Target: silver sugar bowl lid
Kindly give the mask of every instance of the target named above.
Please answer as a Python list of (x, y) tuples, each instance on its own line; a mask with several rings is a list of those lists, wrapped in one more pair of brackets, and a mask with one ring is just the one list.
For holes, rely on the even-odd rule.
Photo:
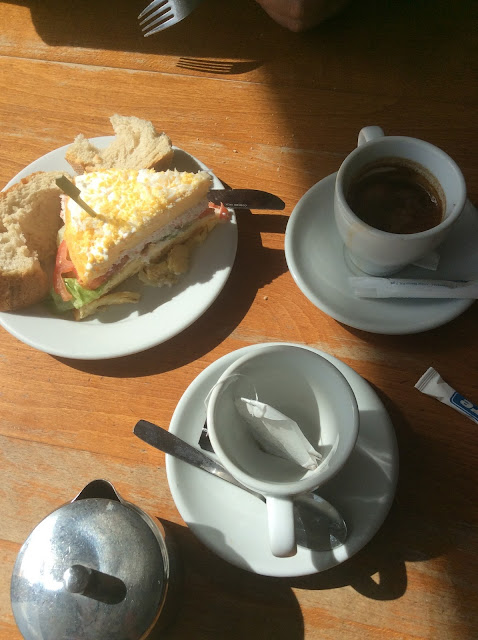
[(14, 567), (11, 584), (11, 602), (17, 625), (26, 640), (138, 640), (145, 638), (157, 623), (167, 595), (170, 569), (170, 561), (162, 530), (154, 520), (136, 506), (123, 500), (110, 483), (104, 480), (95, 480), (87, 485), (72, 502), (65, 504), (45, 518), (32, 532), (21, 548)]

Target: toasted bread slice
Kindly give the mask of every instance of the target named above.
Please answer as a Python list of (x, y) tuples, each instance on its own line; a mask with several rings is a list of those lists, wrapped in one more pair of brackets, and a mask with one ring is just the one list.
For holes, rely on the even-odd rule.
[(173, 151), (169, 137), (164, 133), (158, 133), (151, 122), (133, 116), (129, 117), (116, 114), (110, 118), (115, 134), (115, 139), (106, 149), (99, 149), (81, 134), (77, 136), (74, 142), (66, 151), (65, 158), (78, 174), (88, 172), (114, 168), (123, 169), (145, 169), (166, 170), (170, 166), (173, 156)]
[(50, 284), (49, 272), (53, 264), (57, 248), (56, 243), (57, 233), (62, 223), (60, 216), (61, 203), (60, 198), (61, 192), (54, 181), (65, 172), (38, 172), (30, 175), (0, 194), (0, 311), (9, 311), (29, 306), (42, 300), (48, 295)]

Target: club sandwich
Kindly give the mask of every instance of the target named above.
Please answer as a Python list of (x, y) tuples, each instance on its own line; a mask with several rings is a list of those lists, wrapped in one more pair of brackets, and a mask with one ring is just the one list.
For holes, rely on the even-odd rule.
[[(208, 202), (207, 195), (212, 186), (212, 178), (208, 172), (189, 173), (170, 170), (157, 172), (151, 169), (110, 169), (86, 173), (71, 179), (79, 190), (80, 200), (62, 196), (62, 216), (64, 224), (59, 233), (59, 243), (55, 267), (52, 297), (58, 312), (73, 310), (75, 319), (79, 320), (87, 317), (103, 306), (137, 301), (140, 294), (127, 292), (110, 293), (123, 281), (137, 273), (144, 283), (157, 285), (172, 284), (188, 267), (188, 256), (192, 246), (202, 240), (216, 224), (229, 218), (229, 211), (223, 206), (218, 206)], [(86, 203), (87, 207), (81, 206), (78, 202)]]

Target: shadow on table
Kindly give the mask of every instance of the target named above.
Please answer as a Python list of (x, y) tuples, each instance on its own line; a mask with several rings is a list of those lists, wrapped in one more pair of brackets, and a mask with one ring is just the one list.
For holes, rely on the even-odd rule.
[[(261, 59), (255, 57), (254, 51), (258, 49), (257, 45), (252, 49), (248, 46), (254, 42), (254, 22), (250, 21), (251, 15), (267, 24), (269, 20), (262, 10), (249, 0), (226, 4), (217, 0), (205, 0), (184, 20), (152, 37), (144, 38), (137, 16), (148, 5), (148, 0), (130, 0), (113, 3), (108, 0), (85, 0), (80, 3), (64, 3), (57, 0), (6, 0), (13, 4), (22, 5), (30, 9), (33, 23), (38, 34), (47, 45), (54, 47), (77, 47), (85, 49), (94, 49), (180, 56), (178, 67), (187, 70), (225, 75), (239, 75), (254, 70), (262, 65)], [(234, 43), (228, 35), (237, 31), (243, 36)], [(201, 38), (190, 37), (195, 33), (204, 34)]]
[[(375, 537), (358, 553), (340, 566), (313, 576), (300, 578), (292, 583), (294, 587), (312, 589), (329, 589), (349, 585), (364, 596), (378, 600), (398, 599), (405, 594), (408, 584), (406, 565), (441, 557), (448, 556), (447, 570), (450, 575), (462, 576), (464, 567), (453, 565), (453, 552), (458, 544), (471, 548), (473, 533), (467, 524), (473, 513), (474, 494), (469, 488), (475, 485), (475, 480), (460, 463), (459, 455), (437, 439), (416, 434), (407, 423), (399, 409), (393, 405), (376, 389), (384, 402), (394, 425), (400, 453), (400, 474), (395, 501), (387, 518)], [(464, 576), (462, 586), (456, 581), (456, 608), (463, 606), (458, 594), (463, 593), (463, 601), (467, 601), (463, 585), (467, 582)]]
[[(298, 602), (290, 586), (283, 580), (263, 577), (237, 568), (222, 559), (199, 542), (187, 527), (161, 520), (165, 528), (174, 536), (183, 571), (183, 593), (177, 614), (162, 637), (168, 640), (188, 638), (213, 640), (255, 638), (272, 638), (280, 640), (301, 640), (304, 636), (303, 620)], [(215, 537), (223, 535), (215, 530), (207, 531), (205, 526), (204, 535)]]
[[(327, 167), (321, 178), (338, 168), (341, 156), (350, 151), (359, 128), (370, 123), (403, 130), (403, 96), (408, 105), (406, 126), (430, 135), (439, 144), (440, 132), (434, 129), (429, 117), (429, 105), (418, 104), (425, 95), (446, 102), (448, 94), (465, 103), (474, 97), (474, 88), (462, 82), (464, 68), (476, 57), (475, 23), (478, 9), (473, 0), (423, 2), (393, 3), (376, 0), (352, 1), (342, 13), (306, 33), (294, 34), (276, 24), (254, 0), (244, 0), (226, 3), (222, 0), (204, 0), (186, 19), (152, 37), (143, 38), (136, 16), (148, 4), (148, 0), (130, 0), (113, 3), (108, 0), (85, 0), (80, 3), (65, 3), (58, 0), (7, 0), (12, 4), (18, 4), (29, 8), (38, 35), (50, 47), (55, 58), (68, 60), (68, 54), (60, 50), (64, 47), (178, 57), (176, 68), (183, 74), (222, 76), (246, 74), (267, 63), (267, 84), (278, 107), (287, 119), (290, 106), (283, 96), (283, 85), (300, 83), (296, 100), (306, 100), (301, 118), (288, 120), (291, 133), (291, 147), (319, 154), (313, 161)], [(301, 93), (303, 88), (333, 91), (337, 98), (336, 103), (314, 99)], [(335, 137), (336, 158), (328, 158), (323, 147), (324, 136), (331, 132)], [(374, 111), (359, 98), (362, 93), (376, 94), (377, 102)], [(150, 59), (147, 71), (162, 70), (160, 59)], [(443, 95), (443, 76), (450, 78), (447, 95)], [(311, 136), (307, 121), (311, 122), (317, 135)], [(344, 92), (357, 92), (356, 97), (340, 95)], [(455, 157), (454, 149), (447, 150)]]

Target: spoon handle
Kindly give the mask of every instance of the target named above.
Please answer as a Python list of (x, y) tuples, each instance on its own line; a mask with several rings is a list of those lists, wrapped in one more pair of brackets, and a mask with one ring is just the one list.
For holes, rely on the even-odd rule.
[(191, 465), (201, 469), (248, 492), (264, 501), (264, 496), (250, 490), (235, 479), (223, 466), (201, 451), (201, 450), (194, 447), (169, 431), (145, 420), (139, 420), (135, 426), (133, 431), (135, 435), (148, 444)]

